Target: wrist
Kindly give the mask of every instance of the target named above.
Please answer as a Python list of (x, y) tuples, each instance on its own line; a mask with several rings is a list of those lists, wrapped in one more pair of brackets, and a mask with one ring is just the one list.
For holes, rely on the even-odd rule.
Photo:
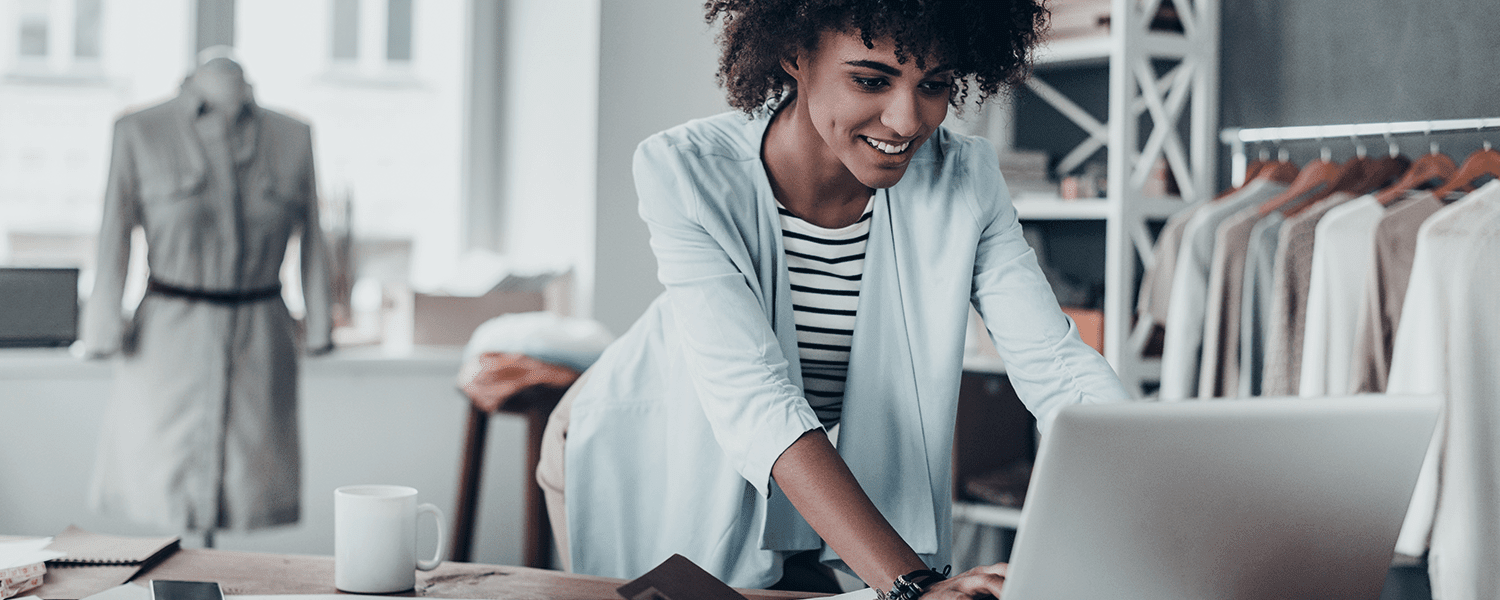
[(878, 600), (915, 600), (927, 592), (933, 585), (946, 579), (948, 574), (951, 570), (951, 566), (947, 566), (940, 572), (929, 569), (922, 569), (897, 577), (892, 583), (889, 592), (875, 588)]

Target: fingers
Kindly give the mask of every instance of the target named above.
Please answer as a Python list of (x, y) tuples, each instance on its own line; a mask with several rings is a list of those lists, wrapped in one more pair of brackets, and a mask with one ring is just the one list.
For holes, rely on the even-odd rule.
[(1008, 566), (1004, 562), (993, 565), (977, 567), (957, 576), (936, 584), (923, 596), (923, 600), (979, 600), (991, 598), (1000, 598)]

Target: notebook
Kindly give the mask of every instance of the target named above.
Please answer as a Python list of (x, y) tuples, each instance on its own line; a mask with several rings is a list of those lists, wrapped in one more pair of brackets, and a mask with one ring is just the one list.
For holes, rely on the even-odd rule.
[(55, 536), (48, 549), (65, 552), (65, 556), (49, 561), (49, 566), (62, 567), (105, 566), (148, 566), (164, 558), (179, 547), (180, 540), (177, 536), (157, 537), (140, 537), (118, 536), (93, 533), (71, 525), (65, 531)]

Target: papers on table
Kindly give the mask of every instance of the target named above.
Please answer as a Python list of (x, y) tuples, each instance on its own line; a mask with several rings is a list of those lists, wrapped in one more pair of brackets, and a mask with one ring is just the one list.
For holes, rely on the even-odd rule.
[(52, 542), (52, 538), (39, 538), (25, 540), (0, 542), (0, 599), (12, 597), (41, 585), (46, 571), (45, 561), (64, 556), (66, 553), (44, 549)]

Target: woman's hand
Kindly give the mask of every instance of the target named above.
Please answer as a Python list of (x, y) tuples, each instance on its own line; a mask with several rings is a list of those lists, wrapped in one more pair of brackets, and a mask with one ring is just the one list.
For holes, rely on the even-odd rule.
[(961, 574), (937, 583), (931, 587), (921, 596), (921, 600), (979, 600), (993, 598), (1000, 598), (1008, 567), (1007, 563), (999, 563), (992, 565), (976, 567)]

